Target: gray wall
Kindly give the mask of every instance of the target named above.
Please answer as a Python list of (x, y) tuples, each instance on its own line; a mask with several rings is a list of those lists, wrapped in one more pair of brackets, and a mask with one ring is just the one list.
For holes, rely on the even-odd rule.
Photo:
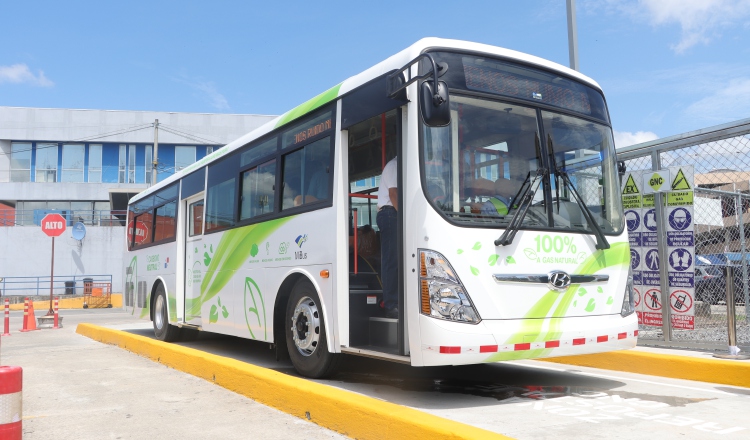
[[(55, 240), (55, 275), (65, 276), (70, 275), (113, 275), (112, 293), (122, 292), (122, 261), (125, 248), (125, 227), (97, 227), (91, 226), (87, 228), (86, 236), (80, 249), (77, 241), (71, 237), (70, 228)], [(44, 234), (39, 227), (0, 227), (0, 277), (31, 276), (50, 276), (51, 245), (52, 239)], [(63, 288), (59, 288), (54, 294), (63, 294)], [(79, 288), (78, 293), (82, 292)]]

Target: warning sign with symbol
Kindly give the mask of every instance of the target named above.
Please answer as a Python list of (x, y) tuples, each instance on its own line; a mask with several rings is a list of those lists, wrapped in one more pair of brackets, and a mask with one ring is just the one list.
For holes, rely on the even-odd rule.
[(643, 184), (644, 194), (649, 194), (657, 192), (668, 191), (671, 189), (670, 182), (672, 182), (671, 178), (670, 169), (664, 169), (648, 172), (643, 174)]
[(694, 195), (693, 191), (694, 179), (694, 170), (692, 166), (683, 166), (679, 167), (670, 167), (669, 169), (672, 174), (673, 178), (671, 182), (670, 189), (667, 198), (667, 206), (692, 206), (694, 202)]
[(692, 289), (685, 289), (683, 290), (675, 290), (670, 293), (671, 319), (672, 327), (676, 329), (686, 329), (690, 330), (694, 329), (694, 308), (693, 304), (694, 298)]
[(662, 306), (661, 291), (657, 288), (653, 288), (646, 291), (642, 299), (643, 306), (641, 315), (642, 319), (642, 324), (648, 326), (662, 326), (662, 312), (661, 310)]
[(622, 194), (623, 206), (625, 210), (634, 210), (640, 208), (642, 203), (642, 196), (640, 191), (636, 182), (642, 180), (641, 171), (634, 172), (630, 172), (623, 176)]

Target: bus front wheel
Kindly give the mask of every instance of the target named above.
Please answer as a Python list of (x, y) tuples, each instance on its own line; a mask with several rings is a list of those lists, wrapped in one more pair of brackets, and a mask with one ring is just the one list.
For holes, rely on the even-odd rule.
[(153, 326), (156, 338), (162, 341), (169, 342), (175, 342), (179, 337), (180, 333), (180, 329), (177, 327), (169, 324), (166, 293), (163, 285), (160, 282), (156, 290), (154, 302), (153, 317)]
[(325, 327), (320, 300), (314, 286), (306, 279), (301, 279), (295, 284), (288, 301), (286, 311), (285, 328), (286, 339), (289, 355), (296, 370), (303, 376), (314, 378), (326, 377), (334, 373), (340, 360), (340, 355), (328, 351)]

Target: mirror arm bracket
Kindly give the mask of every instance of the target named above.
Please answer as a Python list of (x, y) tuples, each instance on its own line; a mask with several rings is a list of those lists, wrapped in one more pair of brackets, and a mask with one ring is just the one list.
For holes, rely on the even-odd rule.
[[(389, 75), (387, 79), (387, 86), (386, 95), (390, 98), (394, 98), (397, 94), (416, 81), (426, 78), (433, 74), (434, 91), (433, 99), (433, 103), (436, 107), (441, 105), (445, 100), (437, 93), (439, 72), (443, 73), (448, 69), (445, 63), (438, 64), (430, 53), (423, 53), (409, 62), (403, 67), (397, 71)], [(432, 63), (432, 71), (426, 73), (422, 75), (418, 75), (411, 78), (402, 84), (400, 84), (403, 79), (402, 74), (408, 69), (416, 63), (422, 60), (423, 58), (427, 58)]]

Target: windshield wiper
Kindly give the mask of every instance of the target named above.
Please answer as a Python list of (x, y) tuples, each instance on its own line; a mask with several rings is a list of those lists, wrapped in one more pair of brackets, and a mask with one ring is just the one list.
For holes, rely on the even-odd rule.
[[(548, 144), (550, 156), (555, 173), (555, 177), (561, 177), (564, 185), (569, 189), (587, 221), (593, 231), (597, 241), (595, 247), (597, 249), (609, 249), (610, 245), (606, 239), (601, 228), (594, 218), (593, 214), (582, 199), (575, 187), (570, 180), (568, 173), (562, 167), (558, 165), (554, 154), (552, 140), (548, 137)], [(560, 204), (559, 191), (557, 200), (559, 213)], [(559, 186), (556, 183), (556, 188)]]
[[(505, 246), (511, 244), (527, 212), (533, 201), (536, 192), (542, 180), (542, 178), (548, 171), (543, 168), (538, 168), (535, 175), (530, 181), (531, 173), (528, 173), (526, 179), (521, 187), (522, 189), (526, 186), (525, 191), (520, 196), (520, 203), (514, 215), (508, 225), (505, 231), (494, 243), (497, 246)], [(517, 193), (511, 202), (511, 207), (514, 206), (514, 202), (519, 198)]]

